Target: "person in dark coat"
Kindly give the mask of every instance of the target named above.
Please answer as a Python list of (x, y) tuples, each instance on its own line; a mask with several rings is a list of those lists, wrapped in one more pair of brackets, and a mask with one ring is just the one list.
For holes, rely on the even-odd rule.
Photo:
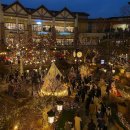
[(85, 89), (82, 88), (81, 93), (81, 97), (83, 103), (85, 99)]
[(71, 94), (71, 89), (69, 85), (68, 87), (68, 96), (72, 95)]

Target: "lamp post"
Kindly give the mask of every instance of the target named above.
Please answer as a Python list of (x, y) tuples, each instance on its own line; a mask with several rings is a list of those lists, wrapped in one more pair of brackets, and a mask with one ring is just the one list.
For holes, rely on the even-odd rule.
[(48, 118), (48, 122), (52, 127), (53, 130), (55, 129), (54, 126), (55, 116), (55, 112), (53, 110), (49, 110), (51, 111), (47, 112)]
[(57, 111), (60, 112), (63, 110), (63, 101), (57, 101)]

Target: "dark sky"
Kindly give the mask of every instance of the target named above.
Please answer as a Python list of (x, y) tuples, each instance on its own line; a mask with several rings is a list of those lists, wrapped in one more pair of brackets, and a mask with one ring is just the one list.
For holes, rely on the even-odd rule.
[[(123, 6), (127, 6), (127, 4), (130, 0), (19, 0), (21, 3), (27, 7), (31, 7), (36, 8), (42, 4), (46, 6), (48, 9), (55, 10), (59, 10), (66, 6), (67, 7), (72, 11), (80, 11), (89, 13), (91, 18), (104, 17), (120, 16), (121, 14), (121, 9)], [(16, 0), (1, 0), (3, 4), (4, 3), (9, 4), (15, 1)]]

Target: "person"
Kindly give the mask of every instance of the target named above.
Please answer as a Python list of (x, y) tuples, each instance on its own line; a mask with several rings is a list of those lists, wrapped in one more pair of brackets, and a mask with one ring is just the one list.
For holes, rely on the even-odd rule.
[(72, 95), (71, 94), (71, 89), (69, 85), (68, 87), (68, 96)]
[(91, 101), (89, 108), (89, 113), (90, 117), (94, 116), (92, 115), (96, 113), (96, 107), (93, 101)]
[(83, 87), (81, 91), (81, 97), (83, 103), (85, 99), (85, 89)]
[(111, 112), (111, 108), (109, 106), (106, 110), (107, 120), (109, 124), (111, 120), (111, 118), (112, 113)]
[(78, 113), (77, 114), (74, 118), (75, 126), (75, 130), (81, 130), (81, 121), (82, 121)]
[(68, 121), (66, 121), (65, 124), (64, 129), (67, 130), (71, 130), (71, 127)]
[(95, 130), (96, 128), (96, 126), (94, 122), (93, 123), (93, 119), (91, 119), (90, 123), (88, 125), (88, 130)]
[(104, 130), (108, 130), (108, 128), (106, 122), (105, 123), (103, 129)]

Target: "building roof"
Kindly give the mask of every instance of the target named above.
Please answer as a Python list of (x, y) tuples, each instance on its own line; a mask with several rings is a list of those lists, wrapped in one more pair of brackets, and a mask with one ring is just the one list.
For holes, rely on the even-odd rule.
[(28, 8), (24, 6), (18, 1), (15, 2), (9, 5), (5, 4), (2, 4), (4, 10), (5, 10), (16, 4), (20, 5), (28, 14), (31, 14), (38, 10), (38, 9), (43, 8), (47, 11), (53, 16), (55, 17), (56, 16), (64, 10), (68, 11), (74, 18), (76, 15), (77, 14), (80, 16), (85, 18), (86, 16), (86, 18), (90, 15), (88, 13), (82, 12), (75, 12), (71, 11), (67, 8), (65, 7), (61, 10), (53, 11), (55, 10), (50, 10), (43, 5), (42, 5), (35, 9), (33, 8)]
[(130, 16), (120, 16), (118, 17), (110, 17), (106, 19), (123, 19), (130, 18)]

